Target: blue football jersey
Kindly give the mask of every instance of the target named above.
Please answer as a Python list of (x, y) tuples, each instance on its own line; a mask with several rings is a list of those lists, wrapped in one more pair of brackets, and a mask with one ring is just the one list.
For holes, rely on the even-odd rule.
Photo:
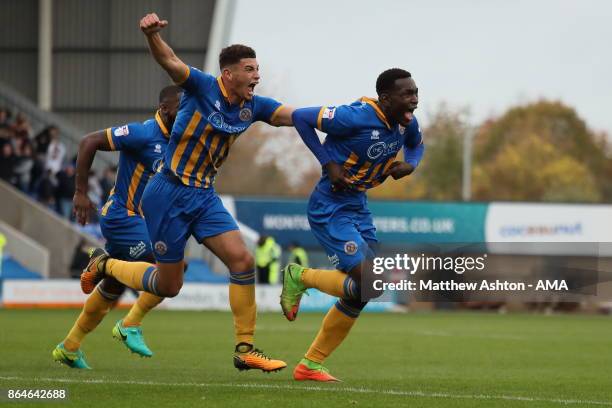
[[(364, 191), (382, 183), (388, 175), (388, 169), (395, 160), (398, 153), (403, 147), (407, 152), (417, 148), (422, 144), (422, 136), (416, 116), (406, 128), (398, 124), (392, 127), (374, 99), (364, 97), (350, 105), (343, 105), (336, 107), (321, 107), (317, 121), (317, 128), (328, 134), (323, 145), (332, 160), (337, 163), (342, 164), (349, 173), (353, 182), (354, 188), (358, 191)], [(328, 176), (324, 173), (319, 185), (330, 188)], [(411, 163), (416, 167), (417, 163)]]
[(169, 169), (186, 185), (204, 188), (210, 188), (213, 184), (216, 173), (228, 155), (231, 146), (239, 135), (247, 129), (253, 122), (262, 121), (269, 123), (282, 108), (281, 104), (273, 99), (256, 95), (249, 101), (245, 101), (239, 105), (229, 104), (228, 94), (220, 77), (216, 78), (190, 66), (187, 79), (180, 85), (184, 90), (176, 120), (173, 127), (169, 144), (164, 158), (163, 167)]
[(141, 215), (140, 204), (142, 194), (149, 179), (160, 165), (169, 141), (169, 133), (161, 119), (159, 112), (157, 112), (154, 119), (150, 119), (142, 123), (132, 123), (117, 127), (106, 128), (106, 135), (111, 149), (120, 151), (119, 164), (115, 183), (108, 200), (101, 212), (104, 216), (109, 210), (126, 211), (129, 216)]

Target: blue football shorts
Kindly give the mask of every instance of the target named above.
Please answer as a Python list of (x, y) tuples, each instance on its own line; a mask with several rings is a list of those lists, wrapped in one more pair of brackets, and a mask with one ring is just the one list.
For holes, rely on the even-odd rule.
[(330, 261), (336, 269), (347, 273), (366, 259), (373, 256), (373, 248), (378, 241), (376, 237), (376, 229), (373, 223), (372, 215), (367, 206), (367, 201), (365, 195), (350, 198), (342, 197), (334, 197), (333, 193), (327, 193), (315, 188), (309, 200), (307, 214), (312, 233), (323, 247)]
[(129, 216), (126, 208), (117, 204), (113, 203), (107, 210), (105, 215), (100, 214), (100, 225), (102, 234), (106, 240), (105, 249), (113, 258), (129, 261), (133, 261), (149, 259), (152, 252), (152, 248), (147, 229), (144, 219), (138, 215)]
[(142, 208), (152, 244), (155, 257), (158, 262), (167, 263), (173, 263), (182, 261), (187, 240), (192, 234), (199, 243), (205, 238), (215, 236), (230, 231), (239, 229), (237, 223), (224, 206), (213, 188), (201, 188), (183, 185), (177, 177), (172, 174), (161, 172), (154, 175), (145, 188), (142, 199)]

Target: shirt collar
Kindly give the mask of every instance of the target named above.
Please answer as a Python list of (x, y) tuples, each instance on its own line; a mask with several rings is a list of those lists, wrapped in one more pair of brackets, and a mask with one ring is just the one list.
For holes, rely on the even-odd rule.
[(221, 91), (226, 100), (230, 101), (229, 100), (228, 94), (223, 83), (221, 76), (218, 76), (217, 79), (218, 84)]
[(155, 115), (155, 119), (163, 134), (166, 138), (169, 138), (169, 133), (165, 125), (162, 120), (161, 115), (159, 110), (158, 110)]
[[(229, 105), (230, 104), (231, 105), (230, 101), (229, 100), (229, 96), (227, 91), (223, 83), (222, 78), (220, 75), (217, 78), (218, 85), (224, 98), (225, 98)], [(243, 101), (240, 104), (241, 109), (244, 105), (246, 100), (242, 100)]]
[(378, 105), (376, 99), (363, 96), (359, 101), (364, 102), (371, 106), (374, 110), (378, 118), (385, 124), (388, 129), (392, 129), (386, 117)]

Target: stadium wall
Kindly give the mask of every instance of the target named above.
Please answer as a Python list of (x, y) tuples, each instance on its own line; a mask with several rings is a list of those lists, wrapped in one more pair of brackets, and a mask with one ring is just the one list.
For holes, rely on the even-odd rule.
[[(199, 67), (204, 66), (216, 0), (99, 0), (93, 1), (71, 0), (58, 0), (50, 2), (50, 16), (46, 15), (39, 0), (2, 0), (2, 11), (0, 15), (0, 76), (3, 82), (34, 102), (39, 102), (39, 69), (43, 63), (39, 55), (40, 41), (50, 41), (46, 45), (50, 50), (49, 70), (41, 76), (50, 90), (51, 110), (62, 115), (85, 132), (94, 131), (111, 125), (143, 120), (151, 116), (156, 108), (159, 90), (170, 83), (168, 76), (151, 58), (143, 36), (137, 24), (146, 13), (154, 11), (171, 23), (164, 31), (164, 37), (186, 63)], [(40, 22), (45, 19), (51, 20), (51, 35), (40, 38)]]
[[(81, 308), (88, 296), (82, 293), (79, 280), (69, 280), (57, 279), (53, 280), (33, 281), (29, 280), (8, 280), (4, 282), (2, 301), (2, 306), (6, 308)], [(230, 311), (229, 293), (226, 284), (185, 283), (179, 295), (174, 298), (165, 299), (156, 309), (177, 310), (209, 310)], [(256, 289), (256, 299), (258, 311), (280, 312), (279, 297), (282, 288), (277, 285), (258, 285)], [(336, 299), (319, 291), (311, 290), (301, 303), (300, 311), (326, 311), (335, 303)], [(128, 291), (120, 300), (118, 307), (130, 307), (136, 300), (132, 293)], [(390, 309), (392, 305), (388, 303), (376, 303), (367, 306), (368, 311), (385, 311)]]
[(56, 278), (67, 277), (68, 275), (74, 249), (82, 238), (96, 246), (102, 245), (88, 235), (81, 232), (72, 224), (33, 200), (3, 181), (0, 181), (0, 194), (2, 198), (0, 206), (0, 219), (12, 227), (35, 241), (41, 246), (48, 249), (52, 255), (49, 261), (49, 277)]
[[(369, 205), (377, 230), (378, 239), (389, 250), (403, 249), (416, 243), (487, 243), (487, 248), (490, 252), (503, 254), (548, 255), (567, 254), (567, 243), (579, 243), (574, 246), (572, 255), (612, 257), (612, 205), (585, 205), (517, 203), (492, 202), (488, 203), (401, 202), (387, 201), (370, 201)], [(307, 200), (255, 199), (235, 198), (236, 217), (244, 224), (263, 234), (273, 236), (284, 246), (297, 239), (302, 245), (314, 248), (320, 247), (311, 232), (306, 213)]]
[(6, 246), (4, 249), (8, 253), (21, 265), (31, 271), (36, 273), (45, 278), (49, 278), (50, 266), (50, 255), (49, 250), (32, 239), (0, 220), (0, 233), (4, 234), (6, 238)]

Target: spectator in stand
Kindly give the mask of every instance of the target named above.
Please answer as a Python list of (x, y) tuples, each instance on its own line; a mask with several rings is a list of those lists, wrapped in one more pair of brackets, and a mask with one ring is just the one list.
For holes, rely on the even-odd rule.
[[(103, 202), (102, 200), (103, 192), (98, 178), (93, 170), (90, 170), (89, 174), (88, 183), (88, 197), (94, 206), (98, 209), (100, 208)], [(90, 215), (92, 222), (99, 223), (97, 211), (91, 211)]]
[(53, 127), (50, 133), (50, 142), (47, 149), (45, 165), (45, 170), (50, 170), (52, 175), (55, 176), (62, 168), (64, 157), (65, 157), (66, 149), (64, 145), (59, 138), (59, 132), (57, 128)]
[(1, 179), (14, 185), (15, 183), (15, 175), (14, 170), (16, 159), (13, 149), (13, 145), (8, 142), (2, 143), (0, 154), (0, 179)]
[(26, 193), (30, 192), (31, 173), (34, 163), (33, 148), (31, 143), (29, 140), (19, 139), (15, 139), (15, 152), (16, 160), (14, 168), (15, 178), (15, 185), (22, 191)]
[(37, 183), (42, 176), (45, 169), (45, 165), (48, 148), (51, 140), (51, 133), (57, 132), (57, 128), (50, 126), (44, 129), (38, 134), (36, 136), (34, 140), (34, 165), (32, 170), (30, 190), (34, 192), (37, 188)]
[(13, 135), (12, 129), (9, 120), (11, 115), (9, 110), (5, 108), (0, 108), (0, 138), (11, 136)]
[(56, 196), (56, 204), (58, 213), (62, 215), (64, 218), (71, 219), (73, 206), (72, 203), (73, 197), (75, 193), (75, 167), (71, 164), (67, 164), (56, 176), (57, 181)]
[(55, 210), (55, 194), (56, 184), (55, 179), (51, 173), (51, 170), (46, 170), (43, 174), (42, 179), (38, 183), (37, 191), (36, 191), (38, 199), (41, 203), (53, 210)]
[(11, 115), (9, 110), (8, 109), (4, 107), (0, 107), (0, 128), (9, 127), (10, 127), (9, 120)]
[(35, 143), (36, 147), (35, 151), (36, 155), (40, 155), (44, 161), (47, 152), (51, 139), (51, 134), (55, 134), (55, 133), (59, 134), (59, 130), (54, 126), (48, 126), (39, 133), (35, 138)]
[(29, 140), (31, 136), (32, 131), (31, 126), (26, 116), (23, 112), (17, 114), (15, 121), (12, 126), (13, 132), (14, 130), (15, 137)]
[(110, 166), (104, 171), (102, 179), (100, 182), (101, 187), (103, 192), (102, 197), (102, 202), (106, 202), (110, 196), (110, 192), (114, 186), (117, 172), (117, 166)]

